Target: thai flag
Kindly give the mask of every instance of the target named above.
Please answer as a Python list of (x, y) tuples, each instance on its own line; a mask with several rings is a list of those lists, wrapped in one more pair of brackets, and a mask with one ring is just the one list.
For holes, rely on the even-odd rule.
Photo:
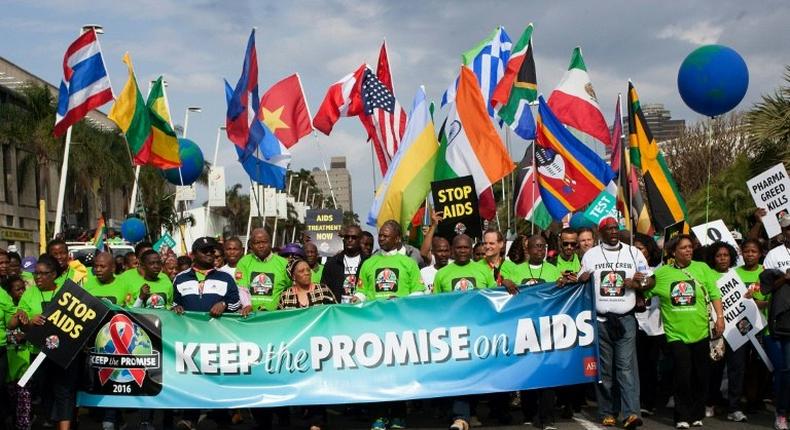
[(55, 124), (53, 134), (57, 137), (63, 135), (68, 128), (80, 120), (90, 111), (114, 99), (108, 74), (103, 60), (99, 43), (95, 31), (91, 29), (80, 36), (71, 44), (64, 55), (63, 66), (64, 77), (60, 85)]

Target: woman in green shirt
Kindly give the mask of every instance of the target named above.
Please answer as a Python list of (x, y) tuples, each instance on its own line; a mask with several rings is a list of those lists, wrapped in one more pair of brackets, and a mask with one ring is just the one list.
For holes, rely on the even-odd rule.
[(706, 264), (692, 261), (693, 241), (689, 235), (681, 234), (667, 244), (667, 250), (674, 260), (671, 264), (664, 265), (655, 271), (655, 287), (647, 292), (647, 297), (660, 296), (660, 309), (669, 350), (675, 366), (675, 381), (674, 393), (675, 405), (674, 420), (677, 428), (685, 429), (690, 427), (690, 422), (695, 426), (701, 426), (705, 413), (704, 409), (708, 383), (708, 377), (710, 358), (708, 312), (706, 295), (711, 300), (718, 318), (713, 335), (720, 336), (723, 332), (724, 327), (722, 306), (718, 289), (715, 282), (717, 276)]
[[(43, 387), (41, 393), (44, 410), (50, 411), (49, 416), (45, 417), (51, 421), (56, 422), (58, 430), (68, 430), (73, 419), (76, 403), (77, 383), (83, 361), (79, 357), (74, 359), (68, 368), (62, 370), (56, 363), (45, 359), (33, 377), (40, 382), (34, 386)], [(22, 325), (24, 330), (28, 330), (35, 325), (39, 326), (45, 324), (46, 318), (42, 313), (61, 287), (56, 284), (56, 279), (66, 271), (55, 258), (47, 254), (43, 254), (38, 260), (34, 274), (36, 286), (26, 290), (19, 301), (19, 310), (16, 315), (17, 322)]]
[[(709, 390), (706, 408), (706, 417), (715, 415), (714, 406), (719, 401), (721, 396), (719, 388), (726, 362), (728, 380), (727, 385), (728, 412), (727, 419), (736, 422), (745, 422), (748, 417), (741, 411), (740, 402), (743, 390), (744, 374), (746, 361), (751, 347), (749, 343), (734, 351), (730, 348), (729, 344), (725, 342), (725, 360), (712, 363)], [(730, 271), (736, 264), (738, 255), (734, 247), (728, 243), (717, 241), (709, 246), (706, 253), (706, 263), (717, 272), (719, 278)]]

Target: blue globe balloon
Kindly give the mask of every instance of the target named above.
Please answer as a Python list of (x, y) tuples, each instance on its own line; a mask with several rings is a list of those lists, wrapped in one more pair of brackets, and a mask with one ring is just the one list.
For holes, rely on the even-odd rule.
[(585, 216), (584, 216), (583, 212), (577, 212), (572, 215), (569, 223), (571, 228), (575, 229), (584, 228), (582, 227), (594, 228), (597, 226)]
[(144, 223), (141, 219), (134, 217), (130, 217), (123, 222), (121, 226), (121, 234), (124, 239), (129, 242), (134, 243), (142, 241), (145, 237), (146, 233), (146, 228)]
[(678, 89), (682, 99), (691, 109), (701, 114), (712, 117), (728, 112), (740, 103), (747, 91), (749, 78), (747, 65), (741, 56), (734, 50), (728, 47), (720, 45), (706, 45), (695, 50), (688, 55), (680, 66), (677, 79)]
[(179, 168), (175, 168), (162, 170), (163, 175), (168, 182), (174, 185), (190, 185), (196, 181), (202, 173), (204, 166), (204, 158), (202, 152), (196, 143), (188, 139), (178, 138), (179, 148), (179, 154), (182, 164), (179, 174)]

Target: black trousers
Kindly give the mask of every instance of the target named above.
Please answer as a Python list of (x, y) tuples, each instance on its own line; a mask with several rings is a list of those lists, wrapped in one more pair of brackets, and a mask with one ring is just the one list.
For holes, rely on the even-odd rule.
[(698, 342), (689, 344), (678, 341), (667, 342), (668, 348), (674, 362), (674, 394), (675, 406), (674, 417), (675, 423), (683, 421), (690, 423), (705, 418), (705, 401), (708, 388), (708, 383), (710, 360), (710, 351), (709, 342), (707, 338)]
[(640, 397), (641, 408), (653, 411), (657, 408), (662, 386), (659, 376), (660, 369), (659, 362), (659, 358), (666, 343), (666, 339), (665, 335), (649, 336), (640, 330), (637, 333), (637, 352), (639, 367)]
[(553, 410), (556, 399), (554, 389), (538, 389), (534, 390), (520, 391), (522, 412), (524, 416), (524, 420), (533, 422), (534, 425), (543, 426), (554, 422)]

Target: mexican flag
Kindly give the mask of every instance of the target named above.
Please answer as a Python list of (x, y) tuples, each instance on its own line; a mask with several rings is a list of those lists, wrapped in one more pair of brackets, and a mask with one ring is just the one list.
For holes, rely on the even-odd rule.
[(551, 94), (548, 100), (548, 105), (559, 121), (570, 129), (573, 134), (587, 146), (594, 150), (602, 144), (605, 148), (611, 144), (609, 129), (599, 105), (584, 62), (580, 48), (576, 47), (573, 52), (569, 68), (556, 88)]
[(440, 146), (435, 173), (435, 180), (449, 179), (471, 175), (474, 180), (476, 191), (478, 195), (480, 217), (491, 220), (496, 214), (496, 206), (491, 185), (504, 177), (514, 169), (514, 164), (489, 118), (487, 108), (473, 71), (465, 67), (461, 67), (457, 91), (454, 103), (450, 106), (448, 116), (441, 129), (439, 138)]

